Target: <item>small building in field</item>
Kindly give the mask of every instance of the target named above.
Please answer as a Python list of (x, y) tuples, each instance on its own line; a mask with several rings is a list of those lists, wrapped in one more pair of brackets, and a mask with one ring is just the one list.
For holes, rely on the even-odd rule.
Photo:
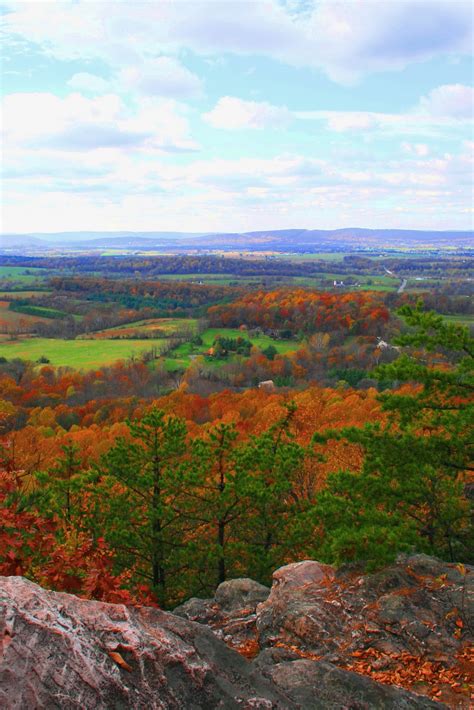
[(275, 391), (276, 387), (273, 380), (265, 380), (267, 381), (262, 381), (258, 383), (258, 388), (264, 390), (268, 392), (272, 392)]

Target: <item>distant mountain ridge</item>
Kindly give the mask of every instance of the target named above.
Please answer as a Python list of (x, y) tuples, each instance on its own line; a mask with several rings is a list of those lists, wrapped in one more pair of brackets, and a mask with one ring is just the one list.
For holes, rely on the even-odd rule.
[(246, 232), (171, 232), (167, 231), (145, 232), (120, 231), (116, 232), (89, 232), (83, 231), (69, 232), (17, 234), (5, 234), (0, 236), (0, 251), (9, 252), (28, 250), (38, 252), (61, 248), (68, 250), (91, 251), (107, 249), (178, 252), (216, 250), (276, 251), (315, 250), (323, 248), (340, 249), (352, 249), (385, 247), (394, 248), (403, 246), (472, 247), (474, 243), (474, 231), (454, 231), (347, 228), (333, 230), (304, 229), (262, 230)]

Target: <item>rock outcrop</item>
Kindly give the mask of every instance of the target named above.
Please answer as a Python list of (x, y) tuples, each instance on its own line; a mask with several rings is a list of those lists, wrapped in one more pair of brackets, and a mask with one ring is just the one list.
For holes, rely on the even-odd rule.
[(300, 658), (296, 655), (281, 654), (281, 648), (262, 652), (254, 662), (256, 668), (292, 698), (302, 710), (427, 710), (431, 708), (440, 710), (446, 706), (392, 686), (378, 683), (365, 676), (341, 669), (330, 663)]
[[(218, 637), (222, 639), (230, 646), (247, 655), (253, 655), (258, 648), (256, 640), (256, 610), (258, 605), (267, 599), (270, 593), (270, 589), (248, 578), (241, 578), (226, 581), (218, 586), (214, 598), (210, 599), (191, 598), (183, 604), (174, 609), (174, 613), (184, 618), (209, 625)], [(250, 654), (245, 653), (246, 648)]]
[[(276, 659), (275, 651), (291, 653), (306, 663), (297, 667), (308, 669), (308, 662), (335, 664), (342, 672), (356, 671), (386, 683), (394, 682), (447, 701), (452, 708), (469, 708), (468, 689), (467, 647), (473, 636), (474, 600), (474, 570), (463, 565), (448, 564), (424, 555), (400, 556), (397, 564), (368, 576), (349, 568), (337, 571), (331, 567), (314, 561), (305, 561), (284, 566), (274, 573), (271, 591), (263, 603), (233, 609), (230, 613), (218, 602), (218, 592), (213, 600), (201, 601), (207, 611), (200, 617), (198, 600), (192, 600), (178, 609), (180, 614), (211, 626), (226, 642), (251, 656), (265, 649), (273, 649), (273, 656), (261, 656)], [(273, 659), (274, 668), (266, 674), (278, 685), (279, 664)], [(341, 677), (333, 667), (332, 682)], [(298, 674), (300, 684), (306, 672)], [(240, 584), (239, 579), (225, 585)], [(286, 680), (281, 687), (288, 691)]]
[(187, 601), (172, 614), (153, 608), (136, 608), (83, 600), (71, 595), (47, 591), (20, 577), (0, 578), (1, 633), (0, 706), (6, 710), (141, 709), (211, 710), (217, 708), (304, 710), (416, 710), (469, 707), (466, 691), (467, 675), (462, 663), (469, 634), (472, 569), (446, 564), (422, 555), (402, 558), (397, 565), (367, 577), (352, 570), (338, 571), (310, 560), (277, 569), (271, 590), (249, 579), (231, 580), (219, 586), (213, 599)]
[(49, 592), (19, 577), (1, 578), (0, 592), (2, 653), (0, 675), (0, 707), (4, 710), (124, 710), (128, 709), (153, 710), (209, 710), (213, 708), (257, 710), (282, 709), (298, 707), (273, 682), (254, 670), (244, 658), (230, 649), (207, 628), (154, 608), (135, 608), (84, 600), (68, 594)]

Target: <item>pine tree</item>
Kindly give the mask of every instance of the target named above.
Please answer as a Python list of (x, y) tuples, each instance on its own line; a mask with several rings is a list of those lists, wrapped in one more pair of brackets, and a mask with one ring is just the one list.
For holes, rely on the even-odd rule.
[(149, 583), (163, 605), (167, 604), (174, 592), (170, 588), (170, 582), (176, 584), (175, 576), (178, 571), (179, 548), (182, 540), (179, 524), (181, 514), (178, 503), (185, 457), (187, 429), (185, 421), (177, 417), (165, 415), (163, 411), (153, 409), (138, 422), (127, 421), (132, 439), (119, 438), (113, 447), (103, 458), (96, 471), (101, 480), (95, 489), (101, 499), (100, 503), (104, 536), (114, 550), (123, 569), (132, 568)]
[(385, 392), (380, 398), (388, 419), (386, 425), (370, 424), (361, 429), (353, 428), (313, 437), (316, 444), (332, 439), (343, 439), (362, 448), (365, 459), (361, 471), (341, 471), (330, 476), (327, 487), (319, 496), (315, 521), (323, 526), (323, 538), (315, 553), (331, 562), (362, 560), (373, 566), (392, 560), (398, 551), (416, 550), (434, 554), (450, 560), (472, 561), (473, 539), (472, 519), (467, 493), (468, 474), (473, 471), (474, 414), (473, 341), (466, 328), (447, 323), (435, 313), (425, 312), (419, 304), (416, 308), (405, 306), (399, 311), (411, 329), (397, 341), (405, 350), (394, 363), (377, 368), (376, 375), (381, 379), (413, 384), (411, 392)]
[(78, 531), (81, 525), (82, 515), (82, 504), (83, 488), (85, 479), (82, 460), (79, 454), (79, 447), (73, 444), (68, 444), (61, 447), (62, 456), (58, 457), (54, 466), (44, 472), (37, 472), (36, 477), (41, 486), (39, 490), (35, 489), (29, 493), (28, 498), (29, 505), (37, 506), (42, 512), (48, 515), (54, 515), (64, 523), (64, 528)]
[(268, 583), (274, 569), (284, 563), (293, 552), (297, 536), (300, 544), (305, 507), (295, 491), (295, 476), (302, 466), (306, 453), (305, 448), (296, 442), (291, 431), (291, 424), (296, 409), (293, 404), (289, 404), (285, 415), (275, 424), (259, 436), (253, 436), (242, 448), (241, 459), (250, 473), (248, 480), (249, 512), (244, 527), (243, 534), (247, 544), (248, 574), (260, 581)]
[(242, 518), (247, 510), (247, 471), (239, 464), (238, 447), (236, 443), (237, 433), (233, 425), (220, 424), (210, 430), (206, 437), (198, 437), (193, 441), (192, 454), (192, 465), (187, 474), (184, 488), (185, 514), (192, 532), (190, 536), (190, 553), (193, 557), (196, 565), (196, 581), (200, 588), (210, 591), (231, 576), (237, 576), (242, 560), (239, 532)]

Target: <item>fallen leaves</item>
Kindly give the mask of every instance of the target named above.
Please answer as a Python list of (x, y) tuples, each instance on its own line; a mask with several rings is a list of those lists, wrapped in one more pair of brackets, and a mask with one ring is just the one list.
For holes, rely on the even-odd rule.
[(260, 647), (257, 639), (250, 639), (237, 646), (230, 646), (235, 650), (241, 655), (250, 660), (256, 657), (260, 651)]
[(125, 660), (119, 652), (115, 651), (109, 651), (108, 654), (113, 661), (118, 665), (125, 670), (129, 671), (127, 672), (132, 672), (132, 668)]
[[(394, 654), (382, 654), (374, 648), (355, 651), (351, 654), (355, 661), (344, 665), (345, 669), (369, 676), (374, 680), (381, 683), (412, 689), (437, 699), (444, 698), (451, 693), (469, 695), (469, 689), (473, 680), (472, 667), (468, 664), (473, 661), (473, 647), (466, 646), (452, 660), (452, 664), (448, 665), (442, 661), (428, 660), (408, 653)], [(384, 662), (384, 670), (380, 670), (379, 660), (384, 655), (388, 661), (391, 668), (385, 668), (388, 664)]]

